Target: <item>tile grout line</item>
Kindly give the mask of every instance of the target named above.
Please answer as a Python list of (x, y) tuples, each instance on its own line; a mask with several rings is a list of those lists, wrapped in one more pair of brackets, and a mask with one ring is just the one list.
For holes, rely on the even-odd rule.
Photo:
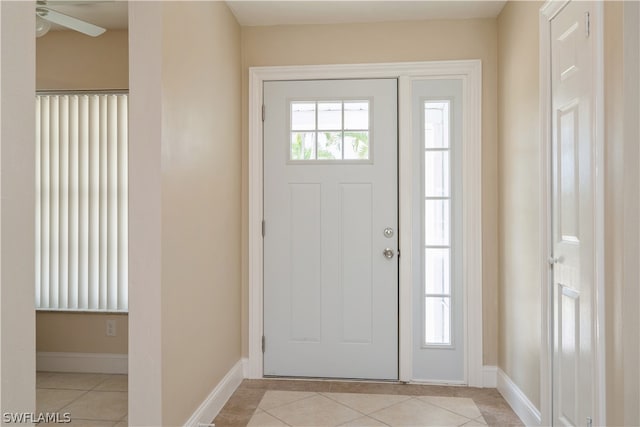
[(93, 391), (94, 390), (99, 386), (106, 382), (109, 378), (110, 377), (105, 377), (102, 381), (98, 382), (94, 387), (89, 390), (89, 391)]
[[(408, 402), (406, 401), (414, 400), (424, 405), (424, 404), (436, 407), (436, 408), (446, 410), (446, 411), (455, 415), (463, 417), (467, 420), (462, 424), (457, 427), (459, 427), (473, 420), (469, 418), (451, 411), (445, 408), (441, 408), (440, 406), (430, 404), (426, 402), (420, 400), (419, 397), (432, 397), (430, 396), (407, 396), (410, 398), (403, 401), (395, 403), (386, 408), (381, 409), (371, 413), (369, 416), (370, 417), (385, 424), (387, 424), (374, 415), (379, 412), (392, 407), (401, 403)], [(446, 397), (448, 396), (443, 396)]]
[[(380, 411), (375, 411), (368, 415), (371, 418), (386, 425), (388, 425), (387, 423), (381, 420), (374, 415), (378, 412)], [(386, 409), (390, 408), (402, 402), (399, 402), (386, 408), (384, 409)], [(412, 399), (408, 399), (404, 401), (403, 402), (405, 402), (410, 400)], [(382, 411), (383, 409), (379, 410)]]
[[(390, 404), (387, 406), (382, 407), (375, 410), (370, 413), (381, 411), (395, 405), (406, 401), (416, 396), (397, 394), (393, 395), (381, 393), (382, 394), (360, 393), (352, 393), (355, 394), (371, 396), (388, 396), (401, 397), (405, 397), (405, 399), (401, 401)], [(354, 408), (351, 408), (359, 412), (361, 412)], [(333, 393), (336, 394), (341, 394), (339, 393)], [(364, 415), (369, 415), (368, 413)], [(348, 394), (350, 393), (346, 393), (344, 394)]]
[(262, 411), (269, 415), (273, 417), (278, 420), (284, 424), (288, 427), (294, 427), (280, 418), (266, 411)]
[[(66, 405), (59, 409), (59, 411), (61, 411), (65, 408), (69, 407), (70, 406), (74, 403), (76, 402), (84, 396), (88, 394), (95, 389), (98, 385), (103, 384), (101, 383), (107, 380), (105, 379), (97, 384), (92, 388), (87, 390), (82, 390), (85, 392), (77, 397), (77, 398), (70, 402)], [(104, 421), (102, 420), (94, 419), (80, 418), (78, 419), (81, 419), (95, 421)], [(70, 414), (73, 420), (73, 414), (70, 413)], [(112, 421), (110, 420), (105, 420), (108, 421)]]
[[(82, 397), (86, 395), (89, 391), (90, 390), (76, 390), (79, 391), (83, 391), (83, 393), (65, 405), (64, 405), (57, 410), (59, 412), (63, 411), (64, 409), (74, 403)], [(64, 389), (54, 389), (57, 390), (66, 390)]]
[[(370, 417), (370, 413), (365, 413), (355, 408), (349, 406), (330, 397), (325, 394), (322, 395), (324, 396), (335, 402), (344, 406), (361, 414), (366, 417)], [(391, 407), (392, 406), (402, 402), (397, 402), (392, 404), (391, 404), (382, 408), (377, 409), (371, 413), (380, 411)], [(377, 396), (375, 394), (363, 393), (354, 393), (356, 394), (373, 396)], [(402, 396), (400, 395), (394, 395), (397, 396)], [(404, 401), (408, 400), (410, 399), (406, 399)], [(333, 393), (334, 394), (339, 394), (337, 393)], [(327, 394), (331, 394), (331, 393), (327, 393)], [(385, 423), (383, 422), (383, 424), (387, 424)], [(410, 396), (405, 396), (408, 397)]]
[[(326, 395), (326, 394), (322, 394), (320, 395), (334, 402), (345, 407), (358, 413), (366, 417), (369, 415), (361, 411), (355, 408), (353, 408)], [(340, 424), (342, 425), (348, 422), (350, 422), (358, 418), (354, 418), (354, 419), (346, 421), (345, 422), (345, 423)], [(357, 417), (360, 418), (362, 417)]]
[[(386, 425), (386, 423), (373, 415), (378, 412), (389, 408), (403, 402), (414, 400), (420, 404), (437, 408), (445, 411), (451, 414), (464, 418), (466, 420), (460, 426), (473, 422), (482, 417), (484, 421), (483, 415), (476, 417), (469, 417), (432, 402), (427, 402), (419, 399), (423, 397), (442, 397), (446, 398), (459, 399), (459, 397), (443, 396), (422, 396), (400, 395), (392, 395), (397, 396), (405, 397), (405, 399), (377, 409), (370, 413), (364, 412), (347, 404), (335, 399), (332, 395), (341, 393), (323, 392), (310, 392), (314, 395), (300, 398), (272, 408), (268, 409), (261, 408), (259, 403), (257, 409), (271, 416), (288, 425), (286, 422), (269, 411), (279, 408), (317, 396), (324, 397), (341, 406), (350, 410), (354, 411), (360, 415), (359, 417), (346, 421), (340, 425), (343, 425), (358, 418), (365, 417), (374, 419)], [(384, 394), (359, 393), (348, 393), (351, 394), (357, 394), (363, 396), (380, 396)], [(462, 399), (470, 399), (481, 415), (481, 412), (471, 397)], [(269, 390), (273, 392), (278, 390)], [(258, 413), (256, 411), (252, 416)]]
[[(78, 391), (82, 392), (81, 394), (67, 403), (56, 409), (57, 412), (61, 412), (63, 411), (91, 392), (101, 393), (101, 390), (94, 390), (104, 383), (109, 380), (108, 374), (103, 374), (107, 376), (92, 387), (87, 389), (64, 388), (56, 387), (51, 388), (39, 387), (35, 389), (63, 391)], [(98, 421), (103, 422), (110, 422), (114, 426), (128, 417), (128, 411), (121, 419), (116, 420), (112, 420), (93, 418), (76, 418), (76, 420)], [(73, 414), (70, 414), (73, 420)], [(128, 393), (128, 389), (127, 391), (122, 393)], [(92, 374), (95, 375), (101, 375), (101, 374)], [(104, 392), (110, 392), (109, 390)]]
[[(310, 396), (288, 403), (290, 404), (315, 397), (324, 397), (346, 408), (356, 412), (363, 416), (367, 416), (367, 415), (353, 408), (349, 407), (326, 396), (320, 392), (312, 392), (315, 396)], [(268, 411), (263, 409), (267, 413), (272, 416), (286, 424), (287, 426), (291, 426), (283, 420)], [(357, 417), (350, 420), (345, 421), (345, 423), (349, 422), (362, 417)], [(275, 409), (283, 407), (289, 404), (285, 404), (271, 409)], [(339, 425), (343, 425), (343, 423)]]
[[(260, 411), (276, 419), (284, 424), (289, 427), (293, 427), (292, 426), (277, 416), (273, 414), (272, 414), (266, 410), (262, 409), (258, 407), (249, 420), (249, 424), (250, 423), (254, 416)], [(275, 409), (277, 408), (272, 408)]]
[[(478, 390), (455, 388), (456, 393), (452, 394), (442, 387), (435, 387), (425, 386), (417, 389), (413, 387), (402, 390), (408, 393), (402, 393), (396, 386), (390, 389), (377, 387), (369, 392), (361, 388), (344, 390), (337, 384), (330, 383), (328, 387), (324, 384), (310, 382), (306, 388), (293, 387), (285, 381), (281, 387), (268, 381), (252, 381), (248, 388), (262, 391), (262, 397), (268, 391), (289, 391), (294, 392), (304, 391), (311, 392), (326, 397), (340, 405), (384, 424), (384, 422), (371, 415), (365, 413), (333, 399), (328, 393), (338, 393), (378, 395), (382, 394), (401, 395), (407, 397), (406, 401), (412, 398), (418, 400), (421, 405), (439, 409), (454, 416), (461, 417), (462, 420), (467, 419), (465, 423), (474, 422), (492, 427), (495, 427), (494, 417), (503, 413), (510, 417), (514, 415), (508, 408), (502, 408), (503, 400), (494, 390), (486, 389), (484, 394), (478, 395)], [(466, 398), (472, 401), (481, 414), (473, 418), (437, 404), (420, 400), (423, 397), (458, 398)], [(265, 412), (269, 415), (273, 416), (269, 411), (259, 407), (259, 403), (254, 408)], [(272, 408), (274, 410), (288, 404), (294, 403), (302, 399), (298, 399), (283, 405)], [(245, 416), (250, 419), (254, 411), (248, 410)], [(384, 410), (392, 405), (377, 410)], [(486, 401), (485, 397), (493, 398)]]
[[(284, 406), (312, 398), (313, 397), (321, 395), (317, 392), (309, 392), (314, 394), (314, 395), (295, 400), (291, 402), (272, 408), (270, 410), (284, 407)], [(261, 408), (258, 406), (257, 410), (258, 409), (260, 409), (264, 412), (280, 421), (289, 427), (294, 427), (280, 418), (274, 414), (273, 414), (268, 410)], [(265, 396), (268, 391), (279, 391), (277, 390), (267, 390), (265, 394)], [(263, 397), (264, 399), (264, 394)]]
[[(291, 404), (314, 397), (313, 395), (311, 396), (302, 397), (298, 399), (267, 409), (263, 408), (260, 407), (260, 404), (264, 398), (264, 396), (269, 391), (281, 391), (279, 390), (267, 390), (267, 391), (263, 396), (256, 409), (260, 409), (265, 412), (267, 412), (271, 410), (283, 407), (287, 405)], [(313, 393), (315, 395), (319, 395), (319, 393), (315, 392), (310, 392), (308, 393)], [(284, 391), (287, 392), (289, 391)], [(292, 391), (295, 392), (297, 391)]]
[[(469, 421), (465, 422), (466, 423), (470, 421), (473, 421), (479, 417), (475, 417), (471, 418), (465, 415), (456, 412), (448, 408), (442, 406), (435, 403), (430, 402), (426, 402), (419, 399), (422, 397), (442, 397), (440, 396), (414, 396), (416, 399), (422, 403), (425, 403), (439, 408), (447, 411), (454, 414), (468, 419)], [(471, 399), (481, 415), (482, 417), (482, 413), (473, 400), (474, 399)], [(442, 396), (448, 398), (450, 397), (444, 396)], [(460, 398), (458, 397), (453, 397), (456, 398)]]
[[(249, 424), (258, 411), (261, 411), (273, 417), (278, 420), (284, 424), (288, 427), (293, 427), (289, 425), (291, 424), (286, 423), (286, 422), (275, 415), (260, 407), (260, 403), (261, 403), (265, 396), (269, 391), (279, 391), (277, 390), (265, 390), (255, 410), (249, 419)], [(304, 398), (298, 399), (289, 403), (293, 403), (313, 396), (309, 396)], [(281, 405), (270, 409), (275, 409), (287, 405), (285, 404)]]
[[(382, 424), (387, 427), (392, 427), (392, 426), (374, 417), (369, 414), (367, 414), (363, 416), (365, 417), (378, 422)], [(344, 423), (339, 425), (338, 427), (343, 426), (347, 423), (354, 421), (356, 420), (349, 420), (351, 421), (347, 421)], [(391, 406), (393, 406), (392, 404)], [(384, 409), (386, 409), (385, 407)]]

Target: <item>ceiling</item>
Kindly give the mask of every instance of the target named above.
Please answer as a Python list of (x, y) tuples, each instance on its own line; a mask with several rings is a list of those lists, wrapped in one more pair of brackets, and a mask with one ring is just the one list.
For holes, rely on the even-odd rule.
[[(227, 3), (241, 25), (246, 26), (301, 24), (316, 24), (349, 23), (444, 19), (490, 18), (498, 15), (506, 1), (466, 0), (451, 0), (447, 1), (431, 0), (379, 0), (375, 1), (365, 0), (276, 0), (226, 0)], [(124, 0), (103, 1), (99, 0), (80, 0), (74, 5), (72, 1), (48, 0), (48, 5), (59, 12), (73, 16), (111, 30), (128, 28), (128, 2)], [(54, 25), (52, 29), (63, 29)]]
[(421, 0), (406, 1), (402, 0), (370, 1), (337, 0), (331, 1), (261, 1), (227, 0), (227, 3), (241, 25), (246, 26), (301, 24), (321, 24), (398, 21), (415, 20), (440, 19), (490, 18), (498, 16), (506, 1), (469, 0), (465, 1), (455, 0), (451, 1)]

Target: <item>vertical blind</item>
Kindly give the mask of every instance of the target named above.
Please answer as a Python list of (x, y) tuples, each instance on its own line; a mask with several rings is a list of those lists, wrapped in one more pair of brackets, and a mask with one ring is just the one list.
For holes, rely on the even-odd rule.
[(128, 294), (127, 147), (128, 141), (127, 110), (128, 96), (124, 94), (37, 94), (36, 100), (36, 309), (48, 310), (128, 311)]

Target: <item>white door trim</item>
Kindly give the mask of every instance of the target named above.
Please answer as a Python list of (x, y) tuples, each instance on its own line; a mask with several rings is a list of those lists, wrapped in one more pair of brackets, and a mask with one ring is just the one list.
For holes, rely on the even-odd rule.
[[(465, 301), (482, 301), (482, 232), (481, 203), (482, 198), (481, 175), (481, 133), (482, 77), (480, 60), (337, 65), (267, 67), (250, 67), (249, 72), (249, 244), (249, 378), (263, 378), (262, 336), (263, 332), (263, 256), (262, 233), (263, 207), (263, 155), (262, 124), (263, 82), (272, 80), (338, 79), (361, 78), (399, 78), (399, 235), (400, 241), (399, 290), (400, 311), (399, 324), (399, 380), (412, 381), (412, 311), (411, 218), (412, 172), (411, 81), (422, 78), (459, 78), (463, 80), (464, 113), (463, 146), (463, 180), (465, 212), (463, 216), (463, 230), (465, 237), (463, 274), (466, 286)], [(469, 386), (483, 387), (482, 304), (467, 304), (466, 311), (467, 360), (466, 364), (467, 382)]]
[[(542, 425), (552, 425), (552, 387), (553, 329), (551, 283), (551, 274), (547, 258), (552, 254), (550, 187), (551, 167), (550, 162), (551, 148), (551, 21), (564, 7), (571, 0), (549, 0), (541, 7), (539, 20), (540, 26), (540, 134), (540, 231), (541, 252), (539, 263), (541, 270), (541, 301), (542, 316), (540, 378)], [(595, 221), (594, 239), (595, 243), (595, 289), (593, 306), (594, 320), (594, 402), (594, 425), (606, 425), (606, 382), (604, 310), (605, 291), (604, 286), (604, 115), (604, 98), (603, 1), (594, 2), (594, 14), (591, 18), (591, 36), (595, 38), (595, 54), (593, 59), (595, 92), (594, 115), (595, 179), (594, 211)]]

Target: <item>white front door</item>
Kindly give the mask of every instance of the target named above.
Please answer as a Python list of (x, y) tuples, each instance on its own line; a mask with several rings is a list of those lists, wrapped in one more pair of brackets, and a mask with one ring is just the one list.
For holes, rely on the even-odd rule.
[(589, 15), (593, 15), (593, 2), (571, 1), (551, 21), (552, 81), (552, 224), (553, 304), (554, 351), (553, 364), (553, 423), (564, 426), (589, 425), (593, 415), (594, 393), (594, 296), (595, 273), (594, 240), (594, 122), (594, 70), (592, 64), (594, 45), (588, 29)]
[(264, 82), (264, 232), (264, 374), (280, 376), (398, 379), (398, 319), (397, 79), (392, 79), (362, 80), (292, 81)]

